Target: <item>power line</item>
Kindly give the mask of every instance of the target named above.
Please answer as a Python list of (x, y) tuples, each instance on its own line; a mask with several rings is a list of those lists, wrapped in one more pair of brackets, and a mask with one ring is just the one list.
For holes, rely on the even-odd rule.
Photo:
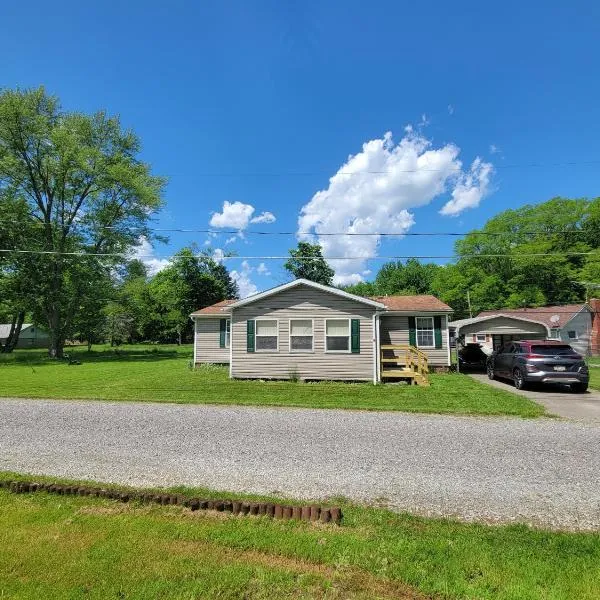
[[(273, 231), (238, 229), (175, 228), (165, 228), (133, 227), (101, 226), (97, 229), (107, 230), (151, 231), (169, 233), (175, 232), (186, 233), (199, 233), (219, 235), (236, 235), (241, 233), (253, 235), (270, 236), (268, 235), (289, 236), (301, 235), (322, 237), (331, 236), (348, 236), (415, 237), (453, 236), (457, 237), (473, 235), (492, 236), (490, 237), (524, 235), (562, 235), (587, 234), (582, 230), (532, 231), (503, 231), (499, 232), (481, 231), (459, 232), (448, 231), (432, 232), (328, 232), (302, 231)], [(21, 222), (14, 220), (0, 220), (0, 224), (7, 223), (20, 224)], [(41, 222), (30, 223), (36, 226), (45, 226), (48, 224)], [(49, 223), (54, 227), (62, 227), (56, 223)], [(75, 227), (84, 227), (86, 226), (74, 224)]]
[[(469, 254), (461, 255), (405, 255), (383, 256), (345, 256), (325, 257), (326, 260), (391, 260), (420, 259), (450, 259), (473, 258), (499, 258), (540, 257), (554, 256), (558, 257), (571, 256), (581, 256), (596, 255), (594, 251), (581, 252), (569, 251), (559, 252), (521, 253), (517, 255), (505, 253)], [(151, 258), (161, 260), (175, 259), (177, 255), (173, 255), (166, 257), (156, 256), (152, 254), (139, 254), (133, 255), (126, 253), (103, 253), (69, 252), (38, 250), (8, 249), (0, 249), (0, 253), (72, 256), (83, 257), (118, 257), (130, 260), (137, 258)], [(211, 256), (216, 260), (288, 260), (292, 258), (308, 261), (321, 259), (321, 257), (307, 256), (293, 256), (288, 255), (278, 256), (250, 256), (224, 255), (222, 256)], [(201, 258), (207, 255), (197, 254), (193, 258)]]
[[(194, 172), (192, 176), (209, 177), (299, 177), (331, 174), (331, 170), (313, 170), (307, 171), (267, 172)], [(540, 162), (506, 164), (500, 165), (494, 164), (493, 169), (516, 169), (539, 168), (571, 167), (574, 166), (591, 166), (600, 164), (600, 160), (592, 160), (588, 161), (566, 161), (550, 163), (538, 163)], [(353, 176), (362, 175), (379, 175), (403, 173), (440, 172), (445, 173), (462, 172), (462, 167), (457, 166), (446, 169), (415, 168), (411, 169), (377, 170), (351, 171), (337, 171), (335, 175)]]

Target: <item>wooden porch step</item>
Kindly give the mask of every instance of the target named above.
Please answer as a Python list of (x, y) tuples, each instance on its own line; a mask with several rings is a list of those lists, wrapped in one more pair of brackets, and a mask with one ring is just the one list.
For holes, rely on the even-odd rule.
[(413, 370), (406, 368), (401, 369), (386, 369), (382, 370), (381, 375), (383, 377), (410, 378), (414, 378), (420, 375)]

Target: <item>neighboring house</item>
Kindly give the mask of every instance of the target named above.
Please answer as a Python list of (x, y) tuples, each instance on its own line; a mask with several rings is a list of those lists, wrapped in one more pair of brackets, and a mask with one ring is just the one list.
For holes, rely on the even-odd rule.
[[(16, 348), (44, 348), (48, 346), (49, 342), (49, 336), (47, 332), (32, 324), (23, 324), (22, 327)], [(7, 324), (0, 324), (0, 345), (4, 345), (10, 333), (11, 327), (11, 323)]]
[(365, 298), (307, 280), (300, 279), (238, 301), (227, 300), (197, 311), (191, 315), (195, 323), (194, 363), (229, 363), (231, 378), (288, 379), (381, 380), (381, 347), (388, 345), (414, 346), (427, 355), (429, 367), (446, 369), (450, 364), (448, 317), (452, 309), (433, 296), (397, 296)]
[(478, 316), (487, 316), (501, 312), (512, 316), (531, 319), (544, 323), (550, 330), (549, 337), (569, 343), (575, 350), (584, 356), (591, 355), (591, 335), (593, 323), (593, 311), (590, 305), (585, 303), (567, 305), (517, 309), (504, 309), (500, 311), (484, 311)]

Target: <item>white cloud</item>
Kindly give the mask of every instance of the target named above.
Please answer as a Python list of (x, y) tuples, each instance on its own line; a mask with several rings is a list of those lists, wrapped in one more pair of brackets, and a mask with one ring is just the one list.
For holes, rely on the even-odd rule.
[(255, 294), (259, 291), (257, 287), (251, 280), (250, 275), (254, 270), (245, 259), (241, 264), (241, 270), (233, 270), (229, 272), (233, 280), (237, 283), (241, 298), (244, 298)]
[(263, 261), (262, 261), (256, 269), (256, 272), (261, 275), (269, 276), (271, 274), (268, 268)]
[[(478, 159), (474, 162), (470, 172), (466, 174), (462, 172), (462, 162), (457, 158), (461, 150), (451, 142), (435, 149), (429, 140), (408, 124), (403, 138), (396, 145), (390, 131), (380, 139), (371, 140), (363, 144), (361, 152), (351, 156), (330, 179), (328, 188), (318, 191), (307, 204), (302, 207), (298, 222), (299, 239), (317, 240), (323, 248), (324, 255), (336, 271), (335, 284), (362, 282), (367, 257), (377, 255), (380, 242), (380, 235), (358, 236), (329, 236), (320, 234), (343, 232), (350, 233), (406, 233), (415, 222), (410, 209), (426, 205), (449, 190), (453, 192), (453, 198), (444, 209), (444, 214), (457, 214), (462, 210), (476, 205), (486, 192), (492, 170), (492, 166)], [(477, 203), (474, 195), (468, 198), (471, 187), (478, 190)], [(332, 260), (331, 257), (352, 257), (353, 260)]]
[(452, 199), (445, 204), (440, 211), (441, 215), (452, 216), (456, 216), (467, 209), (477, 207), (482, 198), (487, 194), (493, 169), (492, 164), (483, 162), (479, 157), (474, 160), (468, 173), (461, 173), (461, 174), (452, 192)]
[(130, 259), (132, 260), (136, 259), (141, 261), (146, 267), (149, 276), (153, 276), (160, 271), (169, 265), (170, 260), (163, 258), (159, 258), (155, 256), (153, 247), (146, 237), (142, 236), (139, 240), (139, 245), (131, 252)]
[(244, 237), (240, 233), (251, 223), (272, 223), (276, 221), (274, 214), (266, 210), (256, 217), (251, 218), (255, 211), (255, 206), (237, 201), (234, 202), (224, 201), (223, 208), (221, 213), (216, 212), (212, 214), (210, 221), (210, 226), (221, 228), (231, 228), (238, 229), (240, 237)]
[(251, 217), (255, 210), (253, 206), (237, 201), (231, 203), (225, 200), (223, 204), (223, 209), (221, 213), (213, 213), (210, 222), (210, 226), (222, 228), (227, 228), (244, 229), (248, 226)]
[(213, 252), (212, 256), (215, 261), (219, 263), (223, 262), (225, 255), (224, 251), (220, 248), (216, 248)]
[(265, 223), (267, 224), (272, 223), (276, 221), (276, 218), (274, 214), (268, 211), (265, 211), (256, 217), (251, 219), (250, 223)]

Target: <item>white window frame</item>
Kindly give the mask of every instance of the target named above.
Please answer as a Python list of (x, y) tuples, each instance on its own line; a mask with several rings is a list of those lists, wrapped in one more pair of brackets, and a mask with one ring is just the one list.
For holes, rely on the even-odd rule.
[[(351, 348), (352, 344), (351, 339), (352, 332), (351, 331), (351, 318), (346, 319), (342, 317), (341, 318), (332, 317), (324, 319), (324, 349), (325, 353), (338, 354), (347, 354), (351, 353)], [(327, 338), (329, 337), (327, 334), (327, 321), (348, 321), (348, 350), (327, 350)], [(342, 337), (340, 336), (330, 336), (333, 337)]]
[(224, 348), (230, 348), (231, 344), (231, 320), (232, 319), (228, 318), (224, 320), (226, 320), (225, 337), (225, 344)]
[[(264, 318), (255, 319), (255, 333), (254, 331), (255, 339), (255, 352), (264, 353), (274, 353), (279, 352), (279, 319), (273, 318), (264, 317)], [(259, 349), (258, 346), (257, 339), (260, 337), (273, 337), (271, 336), (264, 336), (258, 334), (258, 323), (261, 321), (275, 321), (277, 329), (277, 345), (276, 349)]]
[[(435, 349), (435, 318), (432, 316), (421, 316), (417, 315), (415, 318), (415, 341), (418, 348)], [(427, 319), (431, 321), (431, 326), (433, 345), (419, 345), (419, 337), (418, 332), (419, 334), (418, 319)], [(420, 330), (424, 331), (423, 329)]]
[[(288, 339), (290, 353), (314, 353), (314, 341), (315, 336), (314, 325), (314, 319), (304, 318), (298, 317), (289, 319), (289, 341)], [(292, 321), (311, 321), (311, 334), (312, 340), (311, 349), (292, 349), (292, 337), (309, 337), (307, 336), (292, 336)]]

